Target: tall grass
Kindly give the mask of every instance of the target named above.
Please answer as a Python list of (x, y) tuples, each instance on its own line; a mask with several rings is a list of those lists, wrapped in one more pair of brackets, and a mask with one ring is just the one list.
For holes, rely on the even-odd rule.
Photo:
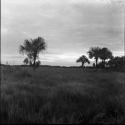
[(74, 68), (48, 68), (40, 68), (33, 72), (32, 69), (27, 68), (23, 69), (17, 70), (10, 74), (11, 73), (4, 72), (3, 76), (7, 79), (2, 79), (1, 86), (1, 123), (49, 123), (53, 124), (62, 123), (75, 123), (98, 124), (116, 124), (125, 123), (125, 92), (124, 75), (123, 73), (107, 72), (101, 72), (103, 71), (93, 73), (93, 71), (89, 71), (85, 72), (83, 70)]

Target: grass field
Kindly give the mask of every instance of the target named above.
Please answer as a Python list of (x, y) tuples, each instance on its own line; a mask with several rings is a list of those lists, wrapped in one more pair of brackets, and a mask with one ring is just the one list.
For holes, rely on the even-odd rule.
[(116, 124), (125, 123), (125, 76), (124, 78), (125, 73), (117, 72), (113, 72), (98, 70), (88, 69), (84, 70), (80, 68), (42, 67), (37, 68), (35, 71), (31, 68), (27, 67), (11, 67), (9, 68), (3, 67), (1, 71), (1, 122), (4, 123), (52, 123), (50, 124), (57, 123), (73, 123), (110, 124)]

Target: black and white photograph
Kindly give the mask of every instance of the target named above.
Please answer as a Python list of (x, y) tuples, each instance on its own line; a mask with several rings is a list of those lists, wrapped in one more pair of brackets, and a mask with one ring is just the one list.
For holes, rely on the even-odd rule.
[(0, 72), (0, 123), (3, 124), (104, 124), (125, 124), (125, 0), (1, 0), (1, 33)]

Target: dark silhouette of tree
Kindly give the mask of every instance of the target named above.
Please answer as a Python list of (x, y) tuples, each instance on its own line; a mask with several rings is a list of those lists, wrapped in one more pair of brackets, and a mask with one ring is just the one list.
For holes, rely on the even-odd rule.
[(35, 39), (31, 39), (29, 40), (27, 39), (25, 40), (23, 45), (20, 45), (20, 50), (19, 48), (20, 52), (20, 53), (28, 55), (27, 56), (27, 58), (25, 61), (27, 62), (27, 60), (28, 59), (28, 63), (34, 67), (36, 66), (36, 62), (38, 62), (39, 57), (39, 53), (46, 49), (46, 45), (45, 40), (41, 37), (39, 37)]
[(41, 63), (39, 60), (36, 62), (36, 66), (38, 67)]
[(102, 61), (102, 65), (105, 67), (106, 62), (104, 62), (108, 59), (112, 59), (113, 57), (112, 53), (109, 49), (104, 47), (104, 48), (101, 49), (100, 54), (100, 58)]
[(108, 61), (107, 66), (108, 64), (109, 68), (116, 70), (124, 70), (125, 72), (125, 56), (120, 57), (116, 56), (118, 57), (115, 57)]
[(94, 58), (95, 60), (96, 68), (97, 66), (98, 60), (100, 56), (100, 51), (102, 50), (98, 47), (94, 47), (90, 48), (91, 49), (87, 52), (88, 54), (90, 59)]
[(26, 66), (29, 62), (28, 58), (25, 58), (23, 62)]
[(83, 68), (85, 63), (91, 64), (90, 63), (90, 62), (86, 56), (84, 55), (82, 55), (82, 56), (78, 58), (76, 62), (78, 63), (79, 62), (83, 63), (82, 64), (82, 68)]
[(93, 65), (94, 69), (96, 67), (94, 62)]

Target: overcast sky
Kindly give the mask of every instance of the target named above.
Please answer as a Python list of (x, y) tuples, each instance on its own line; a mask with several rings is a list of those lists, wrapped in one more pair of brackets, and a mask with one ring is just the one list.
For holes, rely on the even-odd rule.
[(39, 36), (43, 37), (46, 41), (47, 45), (47, 50), (43, 53), (40, 54), (40, 58), (43, 64), (50, 65), (63, 65), (67, 66), (74, 65), (80, 65), (76, 63), (76, 59), (83, 54), (87, 56), (87, 52), (90, 47), (98, 46), (101, 47), (108, 47), (112, 51), (114, 56), (120, 56), (124, 54), (124, 28), (123, 11), (122, 7), (117, 0), (2, 0), (1, 3), (1, 58), (3, 63), (9, 62), (11, 64), (22, 64), (24, 56), (19, 54), (19, 45), (23, 43), (25, 39), (35, 38)]

